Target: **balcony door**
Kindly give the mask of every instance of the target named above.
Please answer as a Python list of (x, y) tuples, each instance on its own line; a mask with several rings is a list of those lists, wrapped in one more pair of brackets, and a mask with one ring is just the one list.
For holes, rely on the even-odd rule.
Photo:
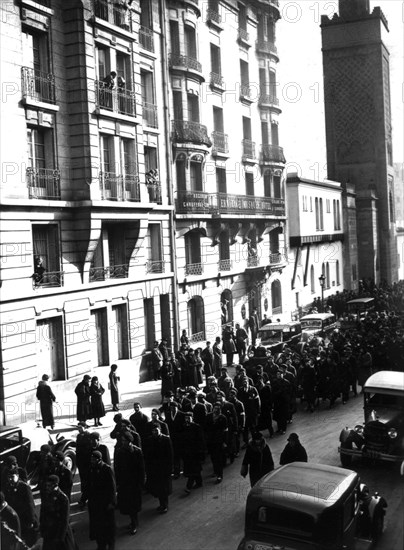
[(185, 235), (186, 260), (187, 265), (201, 264), (201, 233), (197, 230), (193, 230)]
[(190, 185), (191, 191), (203, 191), (202, 162), (190, 161)]
[(128, 329), (127, 308), (127, 304), (121, 304), (112, 307), (113, 325), (113, 340), (111, 354), (112, 355), (111, 360), (128, 359), (129, 355)]
[(197, 55), (196, 34), (195, 29), (189, 26), (184, 26), (185, 49), (185, 55), (193, 59), (197, 60)]
[(37, 321), (36, 328), (36, 357), (38, 369), (38, 375), (48, 374), (52, 380), (65, 380), (65, 375), (63, 347), (63, 324), (61, 316), (53, 318)]
[(107, 318), (107, 308), (99, 308), (91, 311), (91, 315), (93, 331), (90, 341), (93, 344), (92, 349), (92, 362), (97, 366), (109, 365), (108, 331)]
[[(33, 252), (33, 261), (35, 273), (38, 276), (36, 282), (40, 285), (44, 285), (59, 286), (61, 282), (60, 275), (59, 231), (56, 224), (43, 225), (40, 224), (32, 226)], [(41, 274), (37, 268), (39, 259), (40, 260)]]
[(170, 298), (170, 294), (160, 294), (160, 311), (161, 325), (162, 337), (167, 338), (168, 346), (171, 346), (171, 321)]

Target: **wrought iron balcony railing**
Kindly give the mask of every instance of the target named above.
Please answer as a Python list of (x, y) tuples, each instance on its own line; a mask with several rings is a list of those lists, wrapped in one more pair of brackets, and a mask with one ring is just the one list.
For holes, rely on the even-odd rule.
[(219, 14), (217, 10), (210, 8), (208, 8), (207, 11), (207, 15), (206, 17), (207, 21), (212, 21), (220, 25), (222, 21), (221, 15)]
[(111, 90), (105, 82), (97, 80), (99, 81), (95, 81), (95, 87), (96, 99), (95, 97), (96, 106), (99, 110), (101, 108), (107, 110), (130, 116), (135, 116), (136, 112), (135, 107), (135, 93), (130, 89), (122, 87), (116, 87)]
[(252, 91), (251, 87), (249, 83), (245, 83), (240, 85), (240, 99), (252, 103), (253, 99), (252, 98)]
[(224, 84), (224, 79), (221, 74), (215, 72), (211, 72), (210, 75), (210, 85), (213, 87), (224, 89), (225, 85)]
[(256, 157), (255, 144), (256, 143), (248, 139), (243, 139), (242, 142), (242, 150), (243, 158), (255, 159)]
[(172, 128), (173, 132), (173, 140), (177, 142), (190, 142), (198, 144), (202, 144), (210, 147), (212, 144), (207, 132), (207, 127), (197, 122), (180, 120), (174, 120)]
[(89, 278), (90, 282), (103, 281), (109, 279), (128, 278), (129, 264), (122, 264), (120, 265), (115, 265), (103, 267), (90, 267), (89, 274)]
[(285, 163), (286, 161), (283, 151), (283, 148), (277, 145), (267, 144), (262, 144), (262, 160), (265, 162), (276, 162)]
[(108, 22), (128, 31), (132, 31), (132, 26), (131, 9), (127, 6), (126, 2), (119, 3), (111, 0), (94, 0), (94, 16)]
[(218, 263), (218, 269), (221, 271), (230, 271), (232, 268), (232, 260), (228, 259), (220, 259)]
[(132, 174), (118, 175), (112, 172), (100, 172), (99, 176), (101, 195), (101, 200), (130, 201), (140, 202), (140, 191), (139, 178), (137, 174)]
[(185, 271), (185, 272), (187, 276), (196, 275), (202, 275), (204, 271), (204, 267), (203, 263), (196, 263), (192, 264), (186, 264)]
[(190, 343), (201, 342), (204, 340), (205, 340), (205, 332), (203, 331), (195, 333), (191, 334), (190, 333), (189, 339)]
[(268, 40), (258, 39), (256, 42), (256, 50), (259, 52), (272, 53), (277, 54), (277, 48), (276, 46), (272, 41)]
[(165, 261), (163, 260), (148, 260), (145, 265), (147, 274), (152, 273), (164, 273), (165, 271)]
[(59, 287), (63, 286), (64, 278), (64, 272), (60, 271), (46, 272), (46, 271), (42, 274), (34, 273), (32, 277), (33, 283), (34, 288), (43, 287)]
[(153, 30), (144, 26), (141, 25), (139, 28), (139, 42), (141, 46), (142, 47), (146, 50), (152, 52), (154, 52), (154, 39)]
[(195, 58), (190, 56), (174, 53), (170, 53), (169, 58), (169, 63), (170, 67), (183, 67), (189, 70), (193, 70), (197, 72), (202, 73), (202, 66), (200, 62)]
[(27, 184), (29, 191), (29, 198), (46, 199), (60, 199), (60, 171), (57, 169), (33, 168), (26, 168), (26, 174)]
[(55, 104), (56, 100), (55, 91), (55, 78), (53, 74), (40, 71), (27, 67), (21, 67), (22, 77), (22, 92), (23, 98), (28, 98), (36, 101)]
[(258, 267), (260, 264), (260, 259), (258, 255), (256, 254), (252, 255), (249, 255), (247, 258), (247, 267)]
[(273, 94), (271, 94), (261, 93), (258, 101), (259, 105), (272, 105), (279, 106), (279, 99)]
[(157, 106), (154, 104), (146, 102), (143, 102), (142, 105), (143, 118), (143, 122), (148, 126), (152, 128), (158, 128)]
[(229, 151), (228, 142), (228, 135), (224, 133), (216, 131), (212, 131), (212, 137), (213, 145), (212, 154), (222, 153), (226, 155)]
[(243, 42), (248, 43), (250, 39), (249, 33), (244, 29), (243, 28), (239, 28), (238, 31), (238, 40)]
[(282, 262), (283, 256), (280, 252), (276, 252), (278, 253), (270, 253), (269, 258), (269, 263), (270, 265), (274, 264), (278, 264)]
[(161, 184), (159, 183), (147, 183), (146, 181), (146, 186), (148, 191), (150, 203), (151, 202), (159, 204), (162, 204), (162, 191)]

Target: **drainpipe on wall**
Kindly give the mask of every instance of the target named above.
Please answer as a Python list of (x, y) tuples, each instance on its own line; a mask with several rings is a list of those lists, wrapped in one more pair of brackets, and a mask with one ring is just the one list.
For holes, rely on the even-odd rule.
[[(165, 151), (167, 176), (166, 181), (168, 190), (169, 204), (174, 206), (173, 189), (172, 163), (169, 106), (169, 90), (168, 85), (169, 81), (168, 66), (168, 59), (166, 41), (166, 4), (165, 0), (159, 0), (160, 38), (161, 64), (162, 71), (163, 95), (164, 125)], [(174, 210), (171, 209), (169, 215), (169, 225), (171, 248), (171, 263), (173, 271), (173, 311), (174, 345), (174, 350), (177, 351), (179, 344), (179, 320), (178, 297), (177, 263), (176, 256), (176, 242), (174, 220)]]

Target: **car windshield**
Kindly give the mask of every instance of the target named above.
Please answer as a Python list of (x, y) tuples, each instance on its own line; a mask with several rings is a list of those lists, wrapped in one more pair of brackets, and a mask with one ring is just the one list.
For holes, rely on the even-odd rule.
[(401, 409), (404, 408), (404, 396), (386, 394), (378, 393), (365, 393), (365, 405), (368, 407), (384, 407)]
[(266, 344), (270, 344), (277, 343), (282, 341), (282, 330), (269, 330), (269, 329), (260, 332), (261, 341)]
[(303, 330), (308, 329), (321, 329), (322, 327), (322, 321), (317, 319), (311, 319), (307, 320), (302, 320), (301, 322), (301, 326)]

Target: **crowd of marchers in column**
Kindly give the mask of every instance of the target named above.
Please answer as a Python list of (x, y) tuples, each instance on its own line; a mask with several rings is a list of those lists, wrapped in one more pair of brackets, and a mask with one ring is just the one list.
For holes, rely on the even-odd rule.
[[(106, 411), (101, 398), (105, 390), (96, 377), (85, 376), (76, 388), (78, 429), (77, 444), (77, 463), (81, 485), (80, 507), (89, 511), (89, 538), (96, 541), (98, 550), (114, 548), (116, 535), (116, 509), (129, 517), (128, 533), (134, 535), (138, 528), (138, 518), (145, 490), (158, 500), (157, 513), (164, 514), (168, 512), (173, 479), (185, 478), (184, 494), (189, 495), (207, 482), (208, 460), (209, 455), (215, 484), (221, 483), (226, 470), (244, 450), (239, 473), (244, 477), (249, 475), (251, 485), (276, 467), (265, 435), (269, 439), (287, 433), (298, 409), (309, 413), (323, 406), (331, 408), (358, 395), (370, 374), (381, 369), (403, 371), (404, 331), (403, 322), (404, 284), (375, 286), (362, 282), (361, 294), (377, 298), (376, 309), (357, 321), (355, 328), (348, 331), (339, 330), (285, 347), (281, 352), (274, 354), (257, 340), (258, 327), (268, 322), (267, 317), (258, 322), (257, 311), (253, 311), (245, 327), (227, 325), (212, 346), (209, 341), (204, 348), (193, 348), (184, 329), (178, 352), (174, 353), (165, 338), (153, 345), (151, 378), (161, 381), (161, 403), (151, 411), (151, 418), (144, 414), (141, 403), (136, 401), (129, 419), (118, 412), (114, 417), (115, 426), (110, 435), (116, 442), (112, 459), (98, 432), (90, 432), (87, 422), (93, 419), (96, 428)], [(39, 522), (36, 516), (31, 488), (27, 483), (27, 474), (14, 457), (8, 457), (1, 474), (2, 489), (1, 506), (2, 536), (10, 549), (31, 547), (41, 535), (44, 550), (77, 548), (69, 522), (69, 505), (73, 480), (60, 451), (53, 455), (50, 446), (43, 445), (36, 467), (41, 504)], [(54, 426), (52, 404), (55, 399), (45, 374), (37, 389), (44, 426)], [(307, 454), (296, 433), (291, 432), (280, 458), (280, 465), (296, 461), (308, 461)], [(112, 364), (108, 382), (114, 412), (118, 411), (119, 399), (117, 366)], [(359, 295), (340, 293), (328, 300), (326, 307), (336, 310), (343, 301)], [(232, 362), (238, 354), (238, 364)], [(337, 315), (344, 316), (343, 308)]]

